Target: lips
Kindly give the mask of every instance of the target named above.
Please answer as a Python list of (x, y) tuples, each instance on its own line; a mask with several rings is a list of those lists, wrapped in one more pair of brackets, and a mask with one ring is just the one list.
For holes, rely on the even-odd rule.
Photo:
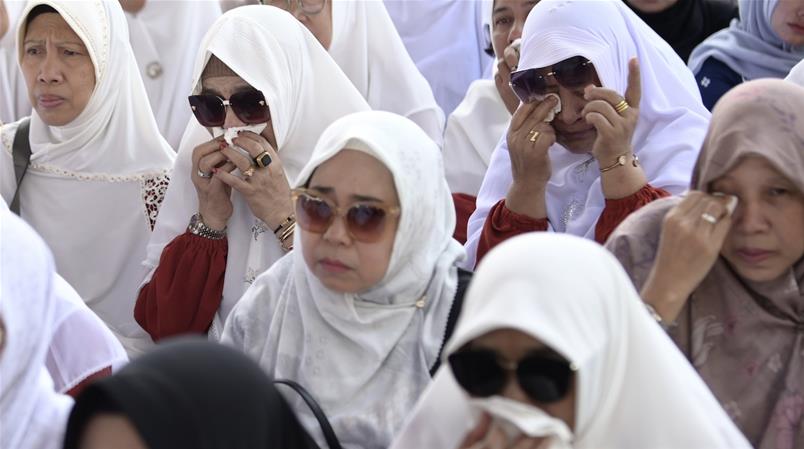
[(325, 258), (320, 259), (318, 263), (323, 270), (331, 274), (338, 274), (346, 272), (351, 270), (350, 267), (335, 259)]
[(558, 130), (559, 134), (566, 140), (570, 140), (571, 141), (584, 139), (594, 137), (595, 129), (593, 128), (586, 129), (577, 131), (564, 131)]
[(741, 248), (736, 251), (738, 257), (746, 263), (750, 265), (755, 265), (759, 264), (763, 262), (771, 256), (774, 252), (765, 250), (753, 248)]
[(800, 25), (795, 23), (788, 23), (787, 25), (795, 32), (799, 34), (804, 34), (804, 25)]
[(39, 106), (46, 109), (55, 108), (63, 104), (64, 102), (64, 98), (59, 96), (47, 94), (43, 94), (38, 97), (37, 100)]

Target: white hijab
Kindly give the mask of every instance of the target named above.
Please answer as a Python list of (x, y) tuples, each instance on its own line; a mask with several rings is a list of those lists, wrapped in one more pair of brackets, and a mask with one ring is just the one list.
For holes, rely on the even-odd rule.
[[(266, 97), (271, 114), (271, 122), (286, 175), (292, 181), (309, 159), (318, 137), (334, 120), (350, 113), (370, 109), (365, 101), (310, 32), (291, 15), (279, 9), (253, 5), (232, 9), (217, 20), (203, 40), (195, 64), (192, 91), (197, 94), (201, 90), (200, 77), (212, 53)], [(285, 254), (272, 232), (257, 232), (266, 226), (253, 215), (246, 202), (237, 192), (232, 191), (234, 211), (227, 225), (228, 253), (222, 303), (209, 334), (217, 338), (230, 311), (256, 276)], [(150, 279), (159, 262), (164, 247), (177, 236), (185, 232), (191, 216), (197, 212), (197, 194), (191, 180), (191, 155), (196, 146), (211, 139), (209, 132), (192, 117), (183, 136), (172, 178), (157, 225), (148, 246), (148, 254), (144, 264), (151, 271), (146, 280)], [(248, 44), (248, 53), (242, 50)]]
[[(444, 156), (447, 180), (452, 192), (477, 196), (490, 162), (493, 151), (502, 136), (507, 130), (511, 117), (497, 89), (494, 79), (478, 79), (471, 84), (463, 100), (448, 118), (444, 138)], [(479, 2), (483, 12), (483, 27), (490, 32), (491, 28), (493, 0)], [(493, 72), (496, 73), (496, 59), (493, 65)]]
[(449, 0), (384, 0), (385, 6), (409, 54), (422, 74), (428, 81), (439, 105), (446, 115), (450, 115), (464, 97), (470, 84), (474, 81), (483, 77), (486, 67), (490, 65), (493, 59), (485, 53), (486, 39), (481, 27), (483, 6), (481, 1)]
[[(257, 278), (233, 312), (227, 324), (223, 340), (249, 353), (274, 378), (293, 379), (308, 389), (321, 404), (345, 448), (386, 448), (412, 407), (416, 399), (430, 381), (429, 370), (435, 363), (444, 338), (447, 320), (457, 288), (457, 262), (463, 258), (463, 248), (451, 237), (455, 224), (454, 206), (443, 175), (443, 164), (435, 143), (411, 121), (391, 113), (375, 111), (352, 114), (333, 123), (321, 137), (310, 161), (295, 182), (299, 186), (306, 184), (315, 169), (344, 149), (356, 149), (377, 158), (392, 174), (399, 199), (401, 214), (388, 269), (382, 281), (361, 294), (344, 294), (329, 290), (310, 272), (302, 256), (302, 242), (298, 234), (294, 251)], [(309, 409), (295, 396), (290, 400), (307, 427), (321, 443), (321, 432)]]
[[(677, 195), (688, 187), (690, 174), (708, 126), (710, 114), (703, 105), (693, 76), (671, 47), (619, 0), (582, 1), (578, 0), (542, 0), (531, 11), (525, 25), (522, 40), (520, 70), (550, 66), (567, 58), (580, 55), (592, 61), (603, 86), (624, 94), (627, 84), (629, 59), (638, 56), (641, 70), (642, 94), (639, 120), (631, 143), (651, 185)], [(556, 143), (549, 150), (552, 167), (552, 176), (548, 184), (546, 197), (548, 218), (553, 231), (594, 238), (595, 225), (605, 206), (605, 200), (600, 183), (599, 167), (590, 154), (574, 154)], [(468, 222), (468, 267), (474, 266), (478, 244), (485, 221), (492, 206), (505, 197), (512, 182), (510, 160), (506, 140), (504, 135), (495, 151), (478, 196), (477, 209)]]
[(382, 1), (332, 0), (332, 38), (329, 53), (373, 109), (396, 113), (412, 120), (424, 130), (440, 147), (443, 139), (444, 114), (436, 102), (429, 84), (417, 68), (407, 51)]
[(9, 18), (9, 29), (0, 41), (0, 123), (11, 123), (31, 114), (31, 106), (27, 94), (26, 84), (17, 62), (17, 49), (16, 44), (17, 34), (16, 25), (21, 12), (25, 6), (25, 0), (5, 0), (4, 4)]
[(191, 116), (191, 111), (188, 105), (186, 90), (192, 79), (193, 63), (203, 37), (214, 22), (222, 14), (219, 1), (167, 0), (148, 0), (143, 9), (135, 14), (126, 13), (130, 34), (130, 39), (157, 123), (162, 134), (174, 149), (178, 148), (187, 123)]
[[(38, 5), (48, 5), (54, 8), (83, 41), (94, 64), (96, 83), (88, 104), (76, 119), (64, 126), (47, 126), (34, 110), (30, 123), (31, 163), (21, 187), (21, 214), (45, 240), (53, 251), (58, 271), (79, 293), (90, 308), (101, 317), (129, 351), (136, 353), (151, 345), (151, 340), (133, 319), (133, 311), (138, 285), (146, 273), (140, 263), (167, 184), (174, 153), (158, 132), (128, 39), (128, 30), (123, 12), (117, 1), (37, 1), (29, 2), (21, 16), (17, 39), (18, 50), (21, 55), (26, 31), (25, 21), (30, 11)], [(4, 201), (10, 202), (16, 189), (12, 156), (12, 146), (18, 123), (2, 127), (2, 142), (4, 150), (0, 156), (0, 184)]]
[(0, 351), (0, 449), (61, 449), (61, 442), (72, 400), (55, 392), (52, 381), (45, 367), (45, 361), (51, 339), (57, 325), (56, 320), (57, 299), (54, 294), (54, 270), (53, 259), (45, 244), (27, 224), (7, 210), (0, 210), (0, 316), (5, 326), (4, 347)]
[[(536, 233), (513, 238), (491, 251), (475, 274), (454, 334), (445, 349), (445, 357), (476, 338), (496, 329), (515, 329), (539, 340), (562, 355), (577, 367), (575, 378), (576, 397), (574, 434), (567, 443), (569, 447), (603, 449), (674, 449), (683, 448), (734, 449), (751, 448), (703, 382), (666, 334), (650, 317), (627, 275), (614, 257), (597, 244), (573, 236)], [(428, 447), (455, 448), (473, 425), (479, 409), (468, 402), (468, 397), (457, 385), (447, 365), (418, 405), (417, 410), (392, 448)], [(560, 447), (561, 424), (545, 425), (539, 434), (555, 436), (552, 447)], [(519, 423), (534, 417), (525, 411), (508, 419)], [(497, 405), (512, 402), (493, 397), (489, 402)], [(581, 283), (577, 273), (583, 274)]]

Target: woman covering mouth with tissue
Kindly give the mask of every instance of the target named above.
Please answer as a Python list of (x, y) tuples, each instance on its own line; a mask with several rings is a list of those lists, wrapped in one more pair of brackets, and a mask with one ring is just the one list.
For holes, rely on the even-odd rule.
[[(289, 183), (306, 163), (321, 132), (331, 123), (346, 114), (370, 109), (364, 100), (311, 33), (288, 13), (276, 8), (250, 6), (233, 9), (217, 20), (205, 38), (197, 60), (193, 92), (188, 101), (194, 115), (182, 140), (174, 172), (149, 248), (145, 265), (152, 270), (136, 301), (135, 318), (155, 340), (180, 333), (208, 333), (217, 339), (228, 314), (255, 277), (292, 248), (295, 224)], [(242, 48), (247, 43), (251, 51), (244, 55)]]
[(604, 242), (611, 231), (631, 212), (655, 199), (684, 191), (710, 116), (702, 103), (691, 73), (670, 46), (619, 0), (587, 2), (574, 0), (543, 0), (533, 7), (524, 26), (519, 67), (511, 75), (511, 85), (522, 102), (512, 117), (507, 135), (495, 150), (478, 196), (477, 209), (469, 221), (467, 247), (469, 268), (497, 243), (524, 232), (541, 231), (564, 232)]
[[(492, 250), (475, 274), (453, 336), (445, 347), (447, 366), (439, 372), (391, 449), (424, 448), (456, 449), (565, 449), (569, 448), (622, 449), (671, 448), (739, 449), (750, 447), (697, 374), (647, 312), (627, 276), (613, 256), (599, 246), (574, 236), (538, 234), (520, 235)], [(575, 272), (586, 273), (586, 281), (579, 284)]]

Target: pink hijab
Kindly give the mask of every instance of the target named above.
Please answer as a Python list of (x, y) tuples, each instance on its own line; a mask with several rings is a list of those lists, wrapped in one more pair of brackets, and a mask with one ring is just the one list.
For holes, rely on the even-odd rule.
[[(791, 449), (804, 446), (804, 269), (804, 258), (794, 264), (786, 275), (772, 282), (758, 283), (740, 278), (721, 257), (694, 292), (669, 332), (730, 415), (754, 446), (761, 449)], [(779, 80), (763, 79), (742, 84), (725, 95), (714, 110), (710, 127), (692, 176), (692, 188), (707, 191), (711, 182), (726, 173), (747, 156), (762, 156), (804, 193), (804, 88)], [(606, 245), (623, 264), (638, 289), (642, 287), (653, 265), (664, 216), (680, 200), (673, 198), (658, 201), (632, 214), (612, 235)]]

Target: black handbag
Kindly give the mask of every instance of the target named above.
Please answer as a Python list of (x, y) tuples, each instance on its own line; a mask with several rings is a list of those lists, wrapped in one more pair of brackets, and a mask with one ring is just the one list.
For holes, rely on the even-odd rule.
[(312, 412), (318, 422), (324, 436), (326, 442), (330, 449), (343, 449), (330, 423), (325, 414), (317, 402), (308, 391), (295, 381), (282, 379), (275, 379), (273, 384), (285, 385), (293, 389), (301, 397)]

